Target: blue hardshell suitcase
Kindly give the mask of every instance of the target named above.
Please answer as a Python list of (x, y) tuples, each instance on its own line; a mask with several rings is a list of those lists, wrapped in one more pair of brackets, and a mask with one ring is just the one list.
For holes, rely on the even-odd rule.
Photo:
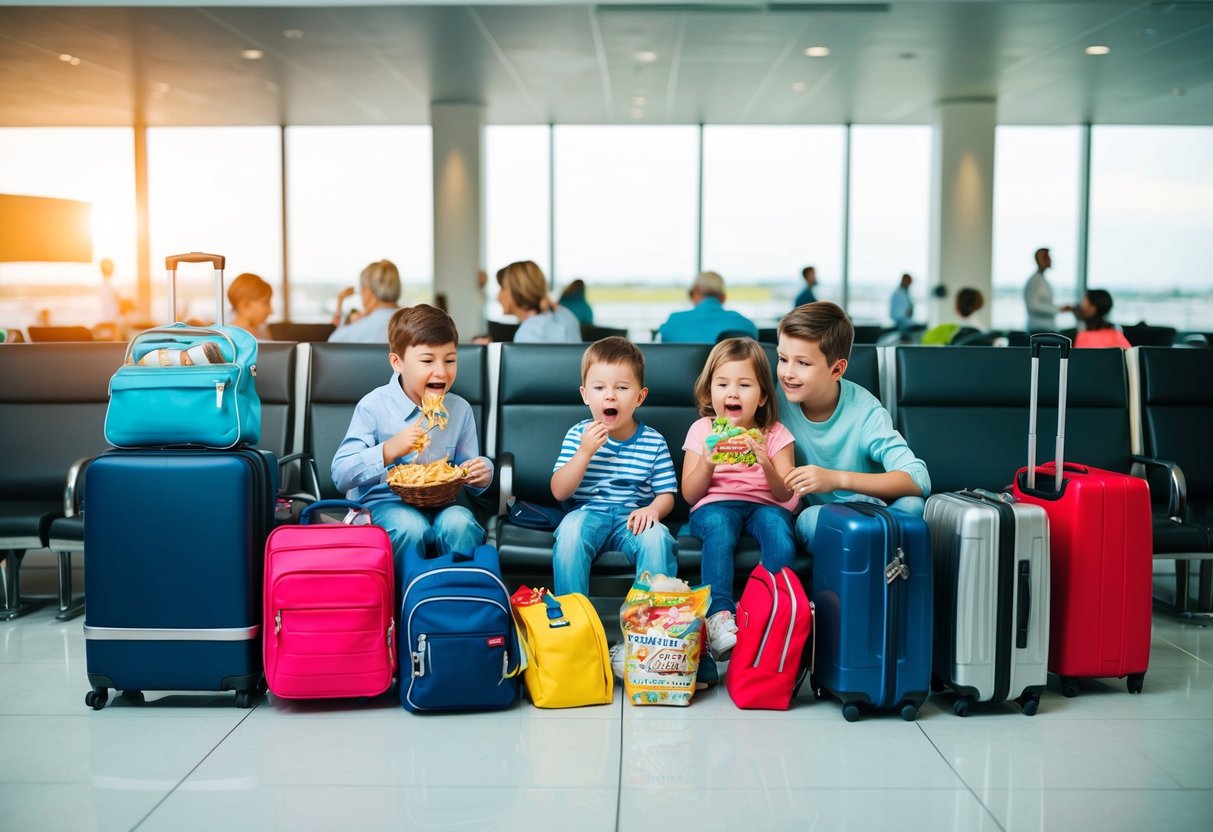
[(404, 635), (399, 641), (400, 703), (409, 711), (473, 710), (507, 708), (518, 698), (517, 678), (523, 667), (507, 589), (501, 577), (498, 551), (491, 545), (480, 545), (471, 554), (455, 553), (406, 563), (400, 625)]
[(86, 618), (84, 628), (90, 690), (85, 703), (98, 710), (106, 704), (109, 687), (139, 699), (143, 690), (237, 691), (236, 705), (247, 708), (262, 688), (261, 615), (262, 564), (266, 538), (273, 525), (277, 471), (272, 453), (248, 449), (235, 451), (175, 450), (109, 451), (91, 461), (85, 478)]
[(913, 720), (929, 692), (932, 653), (933, 566), (927, 527), (923, 518), (867, 503), (826, 504), (821, 510), (813, 544), (813, 599), (816, 609), (816, 651), (813, 687), (820, 697), (829, 694), (844, 702), (843, 715), (849, 721), (857, 720), (862, 709), (898, 709), (905, 720)]

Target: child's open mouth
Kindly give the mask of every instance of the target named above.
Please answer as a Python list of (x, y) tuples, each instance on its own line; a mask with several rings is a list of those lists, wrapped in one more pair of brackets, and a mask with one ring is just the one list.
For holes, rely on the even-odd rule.
[(444, 393), (446, 390), (446, 384), (441, 382), (431, 382), (426, 385), (426, 389), (432, 392), (440, 394)]
[(603, 413), (603, 417), (604, 421), (610, 420), (614, 420), (618, 415), (618, 410), (615, 408), (604, 408)]
[(729, 403), (724, 406), (727, 416), (738, 416), (742, 413), (742, 408), (740, 404), (733, 403)]

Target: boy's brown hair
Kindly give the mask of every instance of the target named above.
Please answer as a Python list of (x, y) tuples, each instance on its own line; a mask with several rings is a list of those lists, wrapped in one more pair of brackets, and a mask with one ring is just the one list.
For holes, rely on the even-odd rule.
[(409, 346), (418, 345), (444, 345), (449, 343), (458, 344), (458, 335), (456, 327), (450, 315), (438, 308), (427, 304), (418, 304), (414, 306), (401, 308), (394, 313), (388, 324), (388, 344), (391, 352), (402, 357)]
[(854, 336), (854, 329), (852, 323), (844, 310), (836, 304), (828, 301), (818, 301), (795, 308), (781, 319), (778, 330), (779, 335), (815, 342), (831, 366), (841, 359), (849, 359)]
[(703, 369), (695, 382), (694, 392), (699, 415), (711, 417), (716, 415), (713, 408), (711, 387), (713, 376), (722, 365), (737, 361), (750, 361), (764, 402), (756, 409), (755, 420), (758, 429), (765, 431), (777, 421), (777, 406), (773, 378), (767, 355), (763, 347), (750, 337), (725, 339), (714, 346), (710, 353)]
[(632, 369), (641, 387), (644, 387), (644, 356), (638, 347), (626, 338), (619, 336), (611, 336), (592, 343), (584, 352), (581, 367), (581, 378), (584, 385), (589, 368), (596, 363), (623, 365)]

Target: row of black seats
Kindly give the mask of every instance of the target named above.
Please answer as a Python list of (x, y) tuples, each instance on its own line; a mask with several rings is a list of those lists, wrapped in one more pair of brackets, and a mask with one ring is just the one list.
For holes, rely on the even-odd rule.
[[(1126, 473), (1147, 456), (1172, 462), (1147, 464), (1156, 500), (1155, 551), (1159, 558), (1178, 559), (1176, 600), (1187, 604), (1188, 560), (1213, 560), (1213, 447), (1205, 427), (1213, 416), (1213, 351), (1142, 348), (1125, 354), (1117, 350), (1082, 350), (1072, 353), (1067, 418), (1067, 459)], [(79, 493), (65, 493), (65, 475), (75, 462), (104, 450), (102, 433), (109, 377), (122, 360), (123, 344), (9, 344), (0, 348), (0, 460), (0, 550), (6, 554), (3, 619), (23, 612), (18, 570), (25, 550), (45, 547), (60, 553), (60, 607), (71, 616), (70, 553), (83, 548)], [(883, 399), (914, 451), (927, 462), (935, 492), (971, 487), (1001, 489), (1025, 459), (1029, 366), (1026, 349), (890, 347), (855, 346), (847, 376)], [(550, 503), (549, 478), (563, 432), (586, 413), (578, 392), (582, 344), (462, 346), (454, 391), (471, 403), (484, 449), (497, 458), (499, 475), (486, 499), (473, 506), (492, 532), (510, 576), (546, 585), (550, 578), (551, 534), (513, 526), (503, 516), (506, 497)], [(262, 343), (256, 384), (263, 404), (262, 446), (284, 459), (300, 453), (317, 459), (315, 483), (304, 468), (292, 467), (285, 478), (289, 489), (334, 498), (329, 466), (357, 400), (391, 374), (381, 345)], [(645, 343), (647, 400), (638, 415), (666, 435), (677, 471), (681, 469), (683, 437), (696, 415), (691, 386), (711, 346)], [(608, 552), (595, 567), (595, 594), (621, 595), (631, 576), (623, 556)], [(1055, 430), (1056, 363), (1046, 360), (1042, 370), (1041, 448)], [(698, 574), (698, 540), (679, 536), (680, 572)], [(1213, 569), (1203, 568), (1198, 596), (1201, 611), (1213, 608)], [(752, 540), (742, 547), (735, 568), (740, 579), (758, 560)], [(677, 535), (689, 509), (680, 499), (668, 523)], [(796, 569), (806, 578), (812, 563), (803, 552)]]

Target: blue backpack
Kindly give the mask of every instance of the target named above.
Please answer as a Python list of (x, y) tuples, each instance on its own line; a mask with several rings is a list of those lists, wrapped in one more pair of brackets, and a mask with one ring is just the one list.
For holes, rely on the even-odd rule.
[(511, 706), (517, 697), (521, 658), (507, 590), (501, 576), (497, 551), (493, 546), (481, 545), (470, 554), (458, 553), (406, 563), (401, 620), (404, 637), (399, 641), (400, 695), (403, 708), (413, 711), (497, 709)]

